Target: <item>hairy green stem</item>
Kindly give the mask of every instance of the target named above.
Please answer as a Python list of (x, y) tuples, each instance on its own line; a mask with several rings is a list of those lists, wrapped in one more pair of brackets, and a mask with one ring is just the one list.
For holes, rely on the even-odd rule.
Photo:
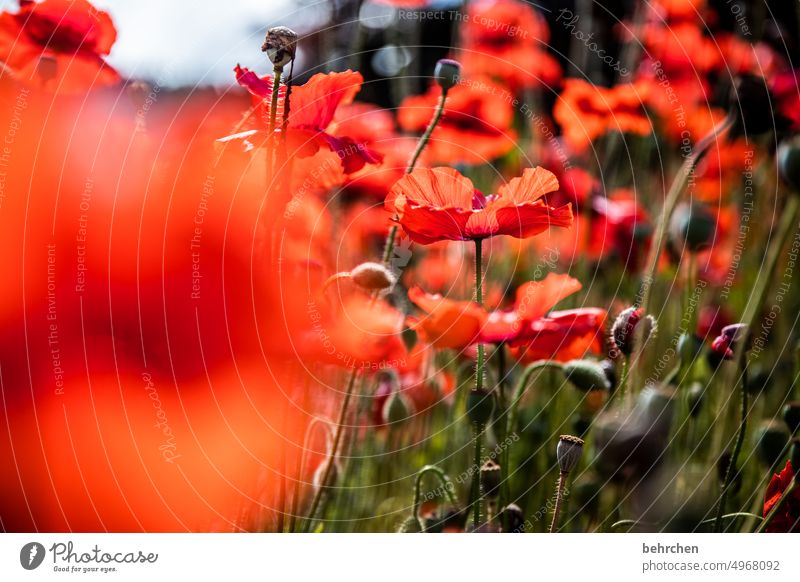
[[(483, 433), (486, 426), (476, 423), (474, 427), (474, 461), (472, 481), (470, 493), (470, 506), (473, 512), (473, 520), (475, 529), (479, 527), (480, 521), (482, 499), (480, 477)], [(482, 239), (475, 239), (475, 292), (476, 302), (482, 306), (482, 277)], [(483, 343), (478, 343), (475, 373), (475, 392), (481, 393), (483, 389), (484, 363), (484, 347)]]
[(549, 528), (548, 533), (553, 533), (557, 531), (558, 519), (568, 473), (562, 471), (559, 475), (556, 493), (556, 500), (552, 520)]

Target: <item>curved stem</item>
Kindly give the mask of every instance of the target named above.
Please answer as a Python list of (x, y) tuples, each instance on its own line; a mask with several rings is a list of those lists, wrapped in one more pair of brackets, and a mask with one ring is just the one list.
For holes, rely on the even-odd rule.
[(273, 71), (273, 80), (271, 96), (270, 113), (268, 131), (267, 137), (268, 141), (267, 156), (267, 183), (271, 186), (273, 179), (275, 143), (274, 134), (276, 127), (277, 110), (280, 90), (280, 85), (283, 69), (283, 67), (275, 65)]
[(721, 494), (717, 506), (717, 510), (714, 528), (714, 533), (720, 533), (722, 530), (722, 518), (733, 478), (738, 470), (736, 466), (743, 444), (747, 426), (748, 404), (747, 369), (746, 365), (742, 371), (742, 376), (740, 392), (740, 425), (735, 444), (726, 471)]
[(309, 533), (316, 514), (321, 502), (322, 497), (328, 487), (333, 470), (337, 453), (345, 428), (344, 426), (350, 401), (352, 397), (357, 371), (354, 369), (350, 376), (345, 394), (341, 405), (337, 422), (334, 433), (333, 441), (324, 474), (319, 487), (315, 493), (305, 524), (305, 531)]
[(427, 465), (418, 471), (415, 480), (415, 492), (413, 509), (413, 513), (421, 532), (425, 531), (424, 525), (419, 515), (421, 485), (423, 476), (430, 472), (434, 473), (439, 479), (451, 505), (457, 506), (457, 502), (453, 494), (453, 485), (450, 479), (442, 469), (435, 465)]
[(568, 474), (562, 471), (559, 475), (556, 494), (556, 500), (552, 520), (549, 528), (548, 533), (552, 533), (556, 532), (557, 528), (559, 514), (563, 496), (567, 477)]
[(786, 502), (792, 495), (798, 487), (798, 479), (796, 475), (789, 486), (784, 491), (778, 501), (763, 520), (759, 526), (755, 533), (763, 533)]

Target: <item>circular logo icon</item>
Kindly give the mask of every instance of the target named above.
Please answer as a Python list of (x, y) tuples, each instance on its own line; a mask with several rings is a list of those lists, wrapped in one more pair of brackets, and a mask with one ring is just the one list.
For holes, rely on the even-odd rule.
[(40, 566), (44, 559), (46, 554), (44, 546), (37, 542), (30, 542), (23, 546), (20, 552), (20, 562), (23, 568), (27, 570), (33, 570)]

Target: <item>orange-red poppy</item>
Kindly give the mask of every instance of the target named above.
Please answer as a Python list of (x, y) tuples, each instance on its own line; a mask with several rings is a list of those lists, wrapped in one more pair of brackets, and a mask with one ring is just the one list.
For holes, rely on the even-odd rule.
[(532, 322), (524, 329), (518, 344), (512, 348), (512, 355), (524, 363), (544, 359), (554, 359), (560, 361), (566, 361), (585, 357), (587, 353), (602, 353), (605, 329), (606, 310), (598, 308), (581, 308), (570, 310), (552, 312), (545, 317)]
[[(793, 533), (800, 532), (800, 490), (796, 488), (764, 531), (772, 533)], [(787, 460), (785, 467), (778, 474), (774, 474), (771, 479), (766, 491), (763, 512), (764, 518), (777, 505), (784, 491), (788, 488), (795, 476), (791, 460)]]
[(116, 38), (116, 30), (110, 17), (106, 12), (99, 10), (85, 0), (47, 0), (40, 2), (21, 0), (19, 11), (15, 13), (7, 12), (0, 13), (0, 60), (4, 65), (2, 73), (9, 72), (22, 82), (35, 84), (50, 90), (69, 93), (82, 91), (119, 82), (119, 74), (103, 60), (108, 55)]
[(615, 131), (640, 135), (648, 135), (653, 129), (644, 107), (648, 96), (649, 84), (621, 84), (611, 88), (598, 87), (579, 79), (566, 79), (564, 83), (564, 88), (554, 107), (553, 116), (560, 126), (565, 140), (572, 149), (578, 152), (584, 151), (592, 141), (610, 131)]
[[(348, 136), (337, 136), (327, 131), (333, 120), (338, 107), (351, 103), (360, 89), (363, 79), (360, 73), (348, 70), (340, 73), (315, 74), (306, 84), (293, 87), (289, 99), (289, 111), (286, 140), (289, 157), (307, 157), (315, 154), (321, 148), (329, 149), (339, 157), (345, 173), (357, 172), (367, 164), (380, 163), (382, 156)], [(237, 82), (249, 91), (253, 98), (256, 115), (263, 127), (269, 127), (270, 111), (273, 83), (272, 76), (260, 77), (251, 70), (236, 65), (235, 70)], [(252, 129), (222, 138), (222, 142), (234, 140), (242, 140), (246, 148), (264, 144), (269, 137), (264, 130)], [(281, 105), (276, 113), (276, 132), (282, 129), (282, 109)], [(279, 102), (282, 103), (287, 89), (283, 84), (279, 89)]]
[[(508, 153), (516, 145), (516, 133), (512, 127), (514, 116), (511, 93), (505, 88), (487, 79), (473, 79), (458, 84), (448, 91), (444, 114), (433, 132), (423, 157), (428, 164), (449, 163), (482, 164)], [(434, 114), (442, 92), (438, 86), (433, 86), (426, 94), (404, 98), (398, 113), (398, 124), (406, 131), (421, 132), (425, 130)]]
[(419, 169), (397, 182), (386, 201), (387, 210), (394, 214), (405, 232), (413, 241), (423, 244), (444, 240), (475, 240), (503, 234), (521, 238), (533, 236), (555, 226), (568, 228), (572, 223), (572, 210), (569, 204), (556, 208), (549, 206), (541, 197), (558, 189), (558, 182), (552, 173), (539, 167), (526, 169), (521, 177), (512, 179), (494, 194), (487, 196), (475, 189), (471, 181), (452, 168), (439, 167), (434, 169)]
[(426, 293), (418, 287), (414, 287), (408, 290), (409, 299), (426, 314), (422, 318), (411, 317), (407, 320), (411, 328), (416, 330), (422, 340), (437, 348), (462, 350), (477, 342), (487, 318), (486, 310), (475, 302), (450, 300), (438, 294), (434, 295)]
[(459, 53), (459, 59), (468, 75), (473, 76), (483, 75), (500, 79), (513, 90), (543, 86), (548, 87), (555, 85), (561, 77), (561, 68), (556, 59), (546, 51), (550, 34), (544, 17), (528, 3), (515, 0), (478, 0), (468, 4), (465, 21), (462, 27), (463, 33), (462, 49)]

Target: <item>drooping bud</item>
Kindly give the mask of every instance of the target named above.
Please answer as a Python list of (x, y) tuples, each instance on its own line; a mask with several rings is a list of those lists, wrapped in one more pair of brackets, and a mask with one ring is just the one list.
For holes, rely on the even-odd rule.
[(699, 355), (703, 347), (703, 343), (702, 339), (693, 334), (686, 333), (682, 333), (679, 338), (677, 344), (677, 351), (680, 358), (683, 363), (688, 364), (694, 361)]
[(561, 473), (568, 473), (572, 471), (577, 464), (581, 456), (584, 443), (583, 439), (570, 435), (561, 435), (557, 447), (556, 454), (559, 467)]
[(727, 360), (733, 359), (737, 342), (743, 339), (747, 334), (747, 325), (743, 323), (739, 323), (725, 326), (721, 331), (720, 335), (713, 340), (711, 348), (712, 352), (721, 358)]
[(326, 460), (319, 465), (313, 475), (312, 479), (312, 483), (315, 489), (323, 488), (327, 489), (333, 487), (339, 478), (340, 470), (338, 463), (334, 461), (332, 467), (327, 483), (323, 483), (327, 469), (330, 460)]
[(677, 207), (670, 221), (669, 230), (670, 241), (674, 250), (678, 252), (685, 248), (690, 252), (697, 252), (710, 246), (714, 239), (716, 228), (716, 219), (704, 204), (698, 203), (689, 204), (685, 203)]
[(479, 426), (485, 426), (491, 419), (493, 408), (493, 399), (490, 393), (485, 390), (471, 390), (467, 397), (467, 416), (470, 422)]
[(480, 477), (484, 492), (485, 497), (490, 500), (496, 499), (499, 495), (501, 482), (501, 473), (500, 466), (489, 458), (480, 468)]
[(434, 76), (437, 83), (444, 91), (447, 91), (453, 87), (459, 82), (461, 70), (461, 66), (459, 62), (451, 59), (441, 59), (437, 61), (434, 71)]
[(612, 387), (601, 365), (590, 360), (572, 360), (564, 364), (563, 369), (564, 374), (567, 380), (580, 390), (586, 392), (597, 390), (608, 390)]
[(792, 435), (797, 435), (800, 430), (800, 401), (794, 401), (786, 404), (783, 409), (783, 419), (787, 427)]
[(276, 68), (282, 68), (295, 58), (298, 36), (295, 32), (287, 27), (281, 26), (269, 29), (262, 47), (262, 51), (266, 53), (269, 59)]
[(786, 451), (790, 440), (790, 436), (785, 428), (781, 423), (771, 420), (767, 420), (760, 424), (754, 433), (753, 438), (759, 459), (768, 467), (774, 467), (780, 460)]
[(778, 168), (781, 179), (790, 187), (796, 195), (800, 193), (800, 134), (791, 138), (783, 140), (778, 147), (776, 155)]
[(369, 291), (383, 291), (392, 288), (396, 282), (396, 277), (386, 266), (380, 263), (372, 262), (366, 262), (359, 265), (350, 271), (350, 276), (355, 284)]
[(393, 391), (384, 404), (382, 412), (383, 420), (384, 424), (393, 425), (398, 424), (408, 419), (412, 414), (412, 408), (407, 398), (398, 391)]
[(629, 307), (621, 312), (617, 317), (613, 323), (611, 333), (614, 343), (621, 353), (629, 357), (634, 352), (634, 344), (637, 334), (641, 334), (641, 341), (645, 343), (656, 335), (657, 329), (657, 325), (655, 320), (652, 316), (644, 314), (641, 308)]
[(609, 383), (610, 390), (615, 390), (617, 383), (617, 373), (616, 366), (612, 360), (606, 358), (599, 363)]
[(701, 410), (705, 395), (706, 390), (704, 385), (700, 382), (694, 382), (689, 387), (687, 394), (689, 408), (689, 412), (692, 418), (697, 418)]

